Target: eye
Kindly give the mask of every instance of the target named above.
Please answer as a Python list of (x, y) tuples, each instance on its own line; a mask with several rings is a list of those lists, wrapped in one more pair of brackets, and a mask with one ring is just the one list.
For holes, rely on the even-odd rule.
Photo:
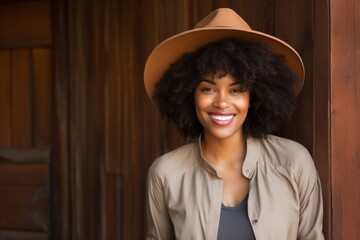
[(231, 93), (235, 94), (240, 93), (246, 92), (247, 91), (243, 88), (233, 88), (235, 89), (231, 89), (230, 92)]
[(210, 87), (204, 87), (200, 88), (200, 91), (204, 93), (209, 93), (214, 92), (214, 89)]

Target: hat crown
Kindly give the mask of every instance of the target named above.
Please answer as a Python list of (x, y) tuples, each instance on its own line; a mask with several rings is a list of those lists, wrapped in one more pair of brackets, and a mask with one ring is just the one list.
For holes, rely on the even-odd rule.
[(220, 8), (213, 12), (203, 19), (194, 27), (195, 29), (200, 28), (224, 27), (227, 27), (242, 30), (251, 30), (250, 26), (234, 11), (232, 9), (226, 8)]

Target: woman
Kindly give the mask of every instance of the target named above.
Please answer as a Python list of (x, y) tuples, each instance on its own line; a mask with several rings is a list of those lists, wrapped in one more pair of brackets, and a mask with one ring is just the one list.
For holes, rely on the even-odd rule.
[(301, 59), (294, 49), (279, 39), (260, 32), (253, 31), (240, 16), (230, 9), (223, 8), (215, 11), (200, 21), (194, 29), (178, 34), (158, 45), (150, 55), (146, 63), (144, 76), (147, 93), (156, 104), (161, 115), (174, 122), (182, 135), (186, 137), (198, 137), (198, 141), (178, 148), (156, 159), (149, 170), (148, 177), (148, 193), (147, 216), (148, 228), (147, 239), (274, 239), (278, 240), (301, 239), (324, 239), (322, 232), (322, 199), (320, 182), (312, 158), (306, 149), (296, 142), (271, 135), (283, 121), (291, 116), (295, 107), (295, 99), (303, 85), (304, 71)]

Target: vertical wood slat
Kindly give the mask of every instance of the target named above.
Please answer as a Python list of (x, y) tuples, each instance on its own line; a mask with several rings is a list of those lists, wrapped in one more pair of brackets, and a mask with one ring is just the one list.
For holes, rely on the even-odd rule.
[(57, 217), (51, 218), (52, 230), (49, 236), (62, 240), (66, 240), (71, 239), (71, 230), (74, 226), (70, 220), (73, 208), (70, 202), (71, 192), (70, 185), (71, 180), (70, 177), (72, 171), (70, 168), (70, 148), (69, 139), (70, 135), (69, 126), (69, 117), (70, 113), (69, 104), (70, 86), (68, 77), (70, 73), (69, 64), (69, 35), (67, 22), (68, 14), (68, 1), (54, 0), (51, 5), (51, 10), (53, 25), (53, 56), (54, 62), (53, 66), (54, 100), (54, 131), (53, 152), (55, 160), (52, 164), (51, 172), (53, 173), (52, 182), (52, 188), (54, 199), (52, 206), (52, 214)]
[[(120, 62), (124, 55), (121, 48), (125, 44), (121, 44), (120, 39), (121, 33), (118, 31), (122, 30), (119, 24), (127, 22), (122, 21), (117, 17), (123, 16), (118, 12), (120, 11), (119, 4), (113, 1), (107, 0), (104, 5), (104, 57), (105, 65), (104, 70), (105, 105), (105, 166), (105, 171), (108, 173), (120, 173), (120, 160), (121, 156), (120, 154), (125, 147), (120, 142), (123, 134), (121, 127), (122, 123), (126, 117), (121, 115), (120, 111), (123, 108), (122, 103), (122, 99), (126, 93), (126, 89), (121, 86), (125, 80), (121, 76), (120, 68), (121, 64), (126, 64), (126, 62)], [(111, 54), (115, 52), (116, 54)]]
[[(294, 11), (294, 2), (296, 1), (290, 0), (291, 1), (283, 0), (273, 1), (274, 3), (273, 15), (274, 21), (273, 31), (271, 34), (283, 40), (296, 49), (297, 48), (293, 45), (294, 37), (293, 39), (294, 30), (296, 22), (293, 17)], [(278, 134), (284, 137), (296, 140), (296, 125), (297, 113), (300, 109), (298, 107), (291, 120), (284, 123), (281, 128)]]
[[(302, 91), (298, 97), (297, 102), (298, 104), (296, 114), (294, 120), (296, 124), (296, 137), (295, 139), (305, 146), (314, 157), (314, 139), (315, 135), (314, 124), (314, 81), (316, 80), (313, 75), (314, 67), (314, 39), (313, 28), (314, 24), (313, 19), (313, 0), (304, 0), (302, 1), (294, 1), (294, 9), (293, 18), (295, 19), (293, 27), (293, 38), (292, 40), (294, 48), (298, 51), (303, 60), (305, 71), (305, 80)], [(314, 159), (314, 160), (316, 164), (316, 159)]]
[[(68, 59), (70, 68), (69, 81), (69, 101), (70, 105), (69, 109), (70, 113), (69, 127), (70, 133), (69, 138), (70, 150), (69, 154), (70, 160), (70, 167), (71, 172), (70, 179), (71, 186), (70, 197), (71, 206), (73, 209), (73, 213), (70, 217), (73, 224), (74, 229), (71, 233), (71, 239), (90, 239), (89, 231), (87, 229), (89, 221), (88, 215), (89, 201), (87, 201), (89, 190), (88, 178), (90, 173), (87, 162), (88, 156), (88, 120), (87, 122), (89, 108), (87, 104), (88, 96), (88, 74), (87, 59), (88, 55), (87, 44), (88, 31), (86, 21), (87, 12), (86, 1), (81, 0), (79, 1), (68, 1), (68, 12), (67, 19), (70, 42), (68, 42), (69, 46), (69, 53)], [(75, 22), (77, 24), (69, 24)]]
[(13, 50), (12, 53), (11, 69), (12, 83), (11, 91), (12, 110), (13, 108), (12, 117), (12, 130), (13, 140), (12, 147), (32, 147), (32, 105), (31, 82), (30, 59), (30, 50)]
[(360, 239), (360, 217), (358, 213), (360, 212), (360, 195), (359, 190), (360, 184), (360, 166), (359, 162), (360, 156), (360, 130), (359, 126), (360, 118), (360, 44), (360, 1), (346, 1), (336, 0), (331, 2), (330, 9), (330, 40), (331, 44), (330, 49), (330, 67), (331, 81), (330, 85), (331, 113), (331, 160), (332, 180), (331, 184), (332, 188), (332, 231), (333, 239)]
[(123, 234), (123, 226), (121, 220), (121, 209), (122, 205), (121, 196), (119, 186), (120, 182), (119, 179), (120, 177), (114, 174), (106, 174), (104, 170), (101, 176), (102, 181), (101, 201), (102, 205), (101, 211), (102, 215), (101, 228), (102, 236), (101, 234), (102, 239), (112, 240), (119, 239)]
[(331, 147), (330, 142), (330, 133), (329, 131), (331, 122), (330, 119), (329, 107), (330, 103), (329, 98), (329, 90), (330, 80), (329, 71), (330, 59), (329, 22), (329, 2), (326, 0), (316, 0), (314, 4), (314, 72), (313, 76), (314, 80), (314, 151), (314, 156), (322, 184), (324, 208), (324, 228), (323, 230), (326, 240), (332, 240), (331, 231), (332, 213), (331, 204), (331, 170), (330, 151)]
[(11, 67), (10, 51), (6, 51), (2, 50), (0, 53), (0, 111), (1, 115), (0, 120), (0, 147), (11, 147), (11, 141), (12, 143), (11, 134), (11, 130), (12, 126), (11, 121), (11, 80), (10, 65)]
[(140, 97), (138, 95), (140, 87), (139, 82), (140, 76), (133, 70), (139, 67), (137, 64), (136, 35), (136, 27), (137, 17), (131, 13), (136, 10), (136, 3), (127, 1), (118, 5), (121, 13), (121, 32), (129, 33), (126, 38), (121, 34), (119, 39), (121, 48), (122, 56), (120, 59), (120, 80), (122, 96), (121, 100), (122, 108), (120, 108), (120, 116), (123, 117), (121, 128), (122, 135), (120, 136), (122, 148), (121, 157), (121, 177), (124, 183), (122, 191), (127, 194), (122, 194), (123, 206), (123, 216), (122, 220), (123, 226), (123, 238), (128, 239), (142, 239), (142, 233), (136, 229), (142, 228), (143, 217), (141, 213), (142, 209), (136, 206), (141, 206), (141, 183), (142, 175), (141, 160), (139, 156), (141, 154), (138, 148), (140, 145), (139, 141), (141, 132), (138, 127), (140, 123), (142, 113), (138, 110)]
[(53, 104), (52, 99), (53, 93), (52, 89), (51, 54), (51, 50), (48, 48), (37, 48), (32, 50), (32, 57), (34, 98), (33, 126), (34, 128), (34, 147), (49, 147), (51, 143), (52, 131), (52, 114)]

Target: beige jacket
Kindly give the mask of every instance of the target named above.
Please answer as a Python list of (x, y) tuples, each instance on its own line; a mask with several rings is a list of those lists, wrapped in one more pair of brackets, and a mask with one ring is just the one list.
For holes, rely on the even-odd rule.
[[(247, 143), (247, 153), (242, 171), (245, 176), (250, 179), (250, 189), (248, 201), (248, 213), (256, 238), (260, 240), (324, 239), (322, 231), (323, 209), (321, 187), (317, 172), (310, 154), (304, 147), (293, 141), (270, 135), (264, 139), (248, 138)], [(220, 216), (222, 196), (223, 182), (212, 167), (202, 156), (199, 143), (186, 145), (170, 152), (155, 160), (148, 172), (148, 187), (147, 216), (148, 230), (146, 239), (216, 240)]]

